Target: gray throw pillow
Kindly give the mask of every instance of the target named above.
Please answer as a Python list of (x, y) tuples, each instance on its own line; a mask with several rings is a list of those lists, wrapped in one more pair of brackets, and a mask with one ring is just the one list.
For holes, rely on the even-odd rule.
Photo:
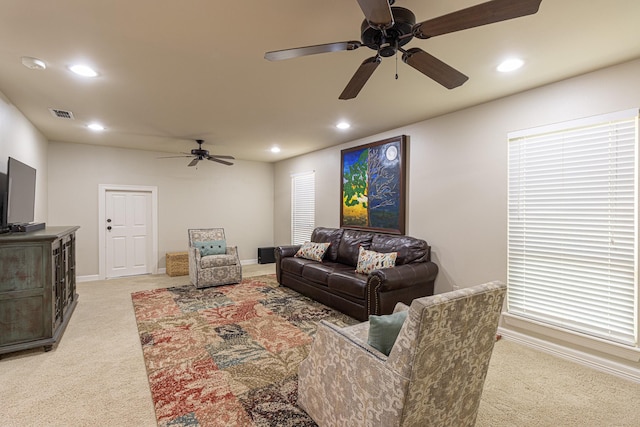
[(226, 254), (226, 242), (223, 240), (215, 240), (213, 241), (193, 242), (193, 245), (200, 250), (201, 256), (216, 255)]
[(396, 340), (402, 326), (408, 314), (408, 310), (398, 312), (388, 315), (369, 315), (369, 327), (368, 344), (388, 356)]

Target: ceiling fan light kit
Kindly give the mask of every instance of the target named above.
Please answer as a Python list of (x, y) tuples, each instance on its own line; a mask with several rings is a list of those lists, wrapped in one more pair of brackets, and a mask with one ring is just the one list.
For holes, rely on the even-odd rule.
[(376, 51), (376, 55), (363, 61), (339, 97), (343, 100), (352, 99), (356, 97), (369, 79), (384, 57), (390, 57), (402, 52), (402, 61), (448, 89), (452, 89), (465, 83), (469, 78), (454, 68), (417, 47), (406, 49), (402, 48), (414, 38), (423, 39), (534, 14), (538, 11), (542, 0), (493, 0), (463, 9), (432, 19), (417, 23), (415, 16), (410, 10), (400, 7), (392, 7), (394, 0), (357, 0), (365, 18), (361, 26), (361, 42), (349, 41), (331, 43), (267, 52), (264, 58), (271, 61), (290, 59), (315, 54), (357, 49), (363, 45)]

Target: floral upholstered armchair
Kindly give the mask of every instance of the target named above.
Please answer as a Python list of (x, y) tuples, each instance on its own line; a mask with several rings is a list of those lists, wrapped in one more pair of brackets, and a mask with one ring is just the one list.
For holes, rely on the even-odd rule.
[(242, 269), (236, 247), (227, 246), (223, 227), (209, 229), (188, 229), (189, 243), (188, 253), (189, 259), (189, 274), (191, 283), (198, 288), (238, 283), (242, 281)]
[(477, 286), (414, 300), (410, 307), (398, 302), (394, 313), (408, 310), (408, 314), (390, 351), (388, 357), (368, 344), (370, 321), (342, 329), (324, 321), (319, 325), (308, 357), (299, 366), (299, 404), (319, 426), (422, 426), (453, 427), (474, 426), (486, 375), (496, 336), (496, 331), (507, 286), (499, 282), (491, 282)]

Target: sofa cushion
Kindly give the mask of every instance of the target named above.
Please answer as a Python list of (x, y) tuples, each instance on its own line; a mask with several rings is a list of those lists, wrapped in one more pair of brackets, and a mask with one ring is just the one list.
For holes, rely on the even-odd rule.
[(374, 235), (373, 233), (346, 229), (343, 233), (338, 249), (337, 260), (335, 261), (355, 267), (357, 265), (359, 250), (360, 245), (365, 249), (369, 249)]
[(228, 255), (212, 255), (201, 257), (200, 262), (200, 266), (202, 269), (227, 266), (236, 265), (237, 261), (237, 257), (234, 255)]
[(314, 229), (311, 238), (311, 242), (324, 243), (331, 243), (325, 255), (325, 260), (335, 262), (337, 258), (339, 244), (343, 234), (343, 229), (330, 228), (322, 227), (318, 227)]
[(426, 241), (424, 240), (406, 236), (375, 234), (372, 239), (370, 250), (383, 253), (397, 252), (396, 265), (408, 264), (412, 262), (424, 262), (429, 260), (429, 247)]
[(367, 274), (374, 270), (394, 267), (396, 262), (397, 252), (385, 253), (381, 253), (364, 249), (360, 246), (358, 260), (356, 268), (356, 273)]
[(366, 296), (367, 275), (355, 273), (353, 269), (336, 271), (328, 278), (328, 287), (333, 290), (356, 298), (364, 300)]
[(306, 264), (315, 263), (315, 261), (308, 260), (308, 259), (292, 257), (287, 257), (282, 259), (280, 263), (280, 267), (283, 271), (297, 275), (302, 277), (302, 269)]
[(327, 286), (328, 278), (334, 273), (335, 269), (331, 264), (327, 264), (314, 262), (305, 265), (302, 270), (302, 277), (313, 282)]
[(294, 256), (321, 262), (324, 256), (327, 249), (330, 245), (330, 243), (305, 242), (300, 248)]

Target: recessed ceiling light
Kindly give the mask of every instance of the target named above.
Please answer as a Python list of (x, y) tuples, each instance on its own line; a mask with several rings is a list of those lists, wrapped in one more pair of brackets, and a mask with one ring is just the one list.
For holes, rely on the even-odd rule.
[(278, 153), (282, 150), (279, 147), (275, 146), (270, 149), (270, 151), (273, 153)]
[(521, 59), (517, 58), (511, 58), (502, 62), (496, 69), (500, 72), (509, 72), (514, 71), (522, 67), (524, 63), (525, 62)]
[(97, 76), (97, 72), (91, 68), (85, 65), (74, 65), (68, 68), (70, 69), (70, 70), (76, 74), (77, 74), (84, 77), (93, 77)]
[(46, 69), (46, 65), (45, 62), (39, 59), (31, 57), (22, 57), (21, 59), (24, 66), (30, 69), (41, 70), (42, 70)]
[(349, 123), (342, 121), (344, 122), (340, 122), (337, 124), (336, 125), (337, 128), (343, 130), (350, 128), (351, 125)]
[(98, 123), (92, 123), (87, 126), (87, 127), (92, 130), (95, 131), (101, 131), (105, 130), (104, 126)]

